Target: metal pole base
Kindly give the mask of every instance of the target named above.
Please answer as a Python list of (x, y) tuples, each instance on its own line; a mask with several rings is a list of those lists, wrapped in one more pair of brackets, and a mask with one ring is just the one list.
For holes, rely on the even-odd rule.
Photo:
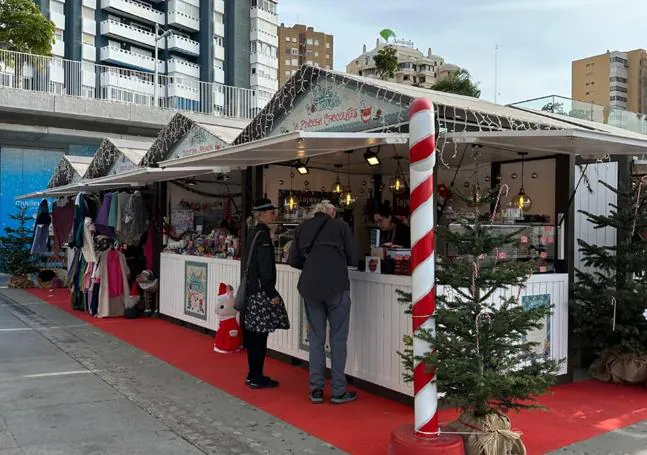
[(391, 435), (391, 438), (387, 452), (387, 455), (464, 455), (464, 447), (463, 440), (459, 435), (447, 434), (442, 434), (438, 437), (433, 439), (420, 438), (415, 435), (413, 425), (404, 425), (394, 430)]

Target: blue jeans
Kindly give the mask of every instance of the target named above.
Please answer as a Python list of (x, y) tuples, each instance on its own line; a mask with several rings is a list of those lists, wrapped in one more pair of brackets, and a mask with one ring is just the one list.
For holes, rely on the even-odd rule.
[(309, 354), (309, 381), (311, 390), (323, 389), (325, 384), (324, 375), (326, 363), (325, 347), (327, 322), (330, 328), (332, 387), (334, 396), (343, 395), (346, 391), (347, 383), (345, 373), (345, 367), (347, 355), (347, 341), (349, 332), (350, 310), (350, 293), (347, 291), (326, 301), (306, 300), (305, 307), (308, 324)]

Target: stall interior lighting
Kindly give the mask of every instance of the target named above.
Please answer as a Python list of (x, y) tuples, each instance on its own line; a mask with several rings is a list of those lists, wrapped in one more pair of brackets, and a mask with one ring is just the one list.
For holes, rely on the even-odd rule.
[(364, 157), (367, 162), (370, 166), (376, 166), (380, 164), (381, 163), (379, 158), (376, 152), (374, 152), (369, 149), (368, 148), (364, 154)]
[(524, 186), (524, 161), (526, 153), (520, 153), (521, 157), (521, 185), (519, 193), (514, 197), (513, 202), (514, 206), (524, 211), (529, 210), (532, 204), (532, 199), (525, 193)]
[(391, 181), (390, 188), (393, 193), (400, 193), (406, 189), (406, 183), (404, 175), (400, 163), (401, 158), (403, 157), (397, 156), (393, 158), (397, 160), (396, 174)]
[(196, 186), (196, 183), (194, 179), (190, 179), (186, 181), (186, 185), (189, 186)]
[(306, 164), (301, 161), (297, 161), (295, 165), (295, 167), (297, 171), (300, 175), (307, 175), (309, 172), (309, 170)]
[[(343, 192), (343, 188), (339, 175), (339, 171), (338, 171), (336, 179), (333, 185), (333, 192), (337, 194), (341, 194)], [(338, 169), (342, 167), (341, 165), (337, 164), (334, 166)]]
[(356, 201), (356, 199), (353, 194), (350, 181), (350, 155), (354, 151), (347, 151), (348, 160), (347, 173), (347, 185), (342, 196), (341, 201), (342, 205), (346, 208), (352, 208)]

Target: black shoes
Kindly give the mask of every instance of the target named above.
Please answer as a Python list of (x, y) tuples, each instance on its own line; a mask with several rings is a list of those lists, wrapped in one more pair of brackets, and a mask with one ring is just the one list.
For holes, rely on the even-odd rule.
[(331, 403), (336, 404), (342, 404), (354, 401), (358, 398), (356, 392), (350, 392), (348, 391), (341, 395), (333, 396), (332, 395), (331, 402)]
[(322, 389), (315, 389), (310, 392), (310, 393), (309, 397), (312, 403), (316, 404), (320, 404), (324, 402), (324, 393)]
[(248, 378), (245, 382), (250, 388), (255, 389), (260, 389), (275, 388), (279, 386), (279, 381), (274, 380), (267, 376), (263, 376), (262, 380), (256, 381), (252, 380)]

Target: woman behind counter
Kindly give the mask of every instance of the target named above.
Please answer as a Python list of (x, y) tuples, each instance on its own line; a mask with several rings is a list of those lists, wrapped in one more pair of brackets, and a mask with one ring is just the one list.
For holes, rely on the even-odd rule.
[(411, 239), (410, 228), (401, 222), (398, 218), (394, 217), (393, 212), (389, 204), (383, 202), (374, 215), (374, 220), (377, 226), (382, 232), (382, 246), (392, 246), (404, 248), (411, 248)]
[[(277, 387), (280, 383), (263, 374), (263, 369), (267, 350), (268, 334), (278, 329), (289, 329), (290, 325), (287, 313), (282, 299), (276, 289), (276, 270), (274, 249), (269, 226), (276, 220), (276, 208), (269, 199), (258, 200), (252, 210), (254, 218), (254, 226), (249, 233), (245, 256), (250, 258), (247, 276), (247, 304), (241, 315), (244, 339), (244, 344), (247, 350), (249, 371), (246, 381), (246, 385), (256, 389)], [(249, 254), (250, 248), (253, 248), (251, 258)]]

